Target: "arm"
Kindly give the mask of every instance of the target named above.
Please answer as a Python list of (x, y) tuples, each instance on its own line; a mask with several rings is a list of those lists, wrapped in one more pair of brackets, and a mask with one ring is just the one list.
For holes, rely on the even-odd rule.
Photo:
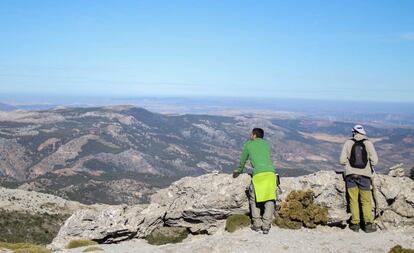
[(377, 165), (378, 161), (378, 156), (374, 146), (372, 142), (368, 141), (367, 144), (368, 158), (371, 165), (372, 166), (373, 166)]
[(348, 153), (347, 142), (346, 142), (343, 147), (342, 150), (340, 157), (340, 163), (341, 165), (345, 165), (349, 162)]
[(247, 145), (245, 144), (241, 155), (240, 160), (239, 166), (237, 170), (238, 173), (242, 173), (244, 171), (246, 162), (247, 162), (249, 155), (247, 147)]

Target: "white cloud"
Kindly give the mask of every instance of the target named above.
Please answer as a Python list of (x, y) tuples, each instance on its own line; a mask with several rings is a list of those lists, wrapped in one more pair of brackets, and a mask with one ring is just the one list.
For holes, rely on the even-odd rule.
[(401, 39), (407, 41), (414, 41), (414, 32), (408, 32), (410, 33), (405, 33), (401, 35)]

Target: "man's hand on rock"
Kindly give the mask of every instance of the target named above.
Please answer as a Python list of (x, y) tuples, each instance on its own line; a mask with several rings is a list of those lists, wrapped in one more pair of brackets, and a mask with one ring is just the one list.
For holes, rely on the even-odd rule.
[(233, 171), (233, 178), (236, 178), (241, 174), (239, 170), (237, 169)]

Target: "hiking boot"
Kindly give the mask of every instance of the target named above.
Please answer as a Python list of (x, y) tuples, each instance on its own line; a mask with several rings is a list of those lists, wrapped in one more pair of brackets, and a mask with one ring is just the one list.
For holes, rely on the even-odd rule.
[(262, 231), (261, 230), (261, 228), (257, 226), (253, 225), (252, 224), (251, 229), (256, 232)]
[(348, 227), (353, 231), (356, 232), (359, 232), (360, 226), (359, 224), (352, 224)]
[(263, 235), (264, 234), (268, 234), (270, 230), (270, 226), (262, 226)]
[(366, 223), (364, 229), (365, 227), (364, 231), (367, 233), (369, 233), (377, 231), (377, 227), (375, 223)]

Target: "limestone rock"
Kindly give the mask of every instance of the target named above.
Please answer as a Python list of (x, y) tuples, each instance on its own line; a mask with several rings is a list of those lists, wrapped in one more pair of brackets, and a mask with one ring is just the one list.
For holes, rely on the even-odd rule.
[[(62, 248), (71, 239), (89, 239), (104, 243), (118, 242), (132, 238), (143, 238), (150, 234), (154, 229), (164, 226), (187, 228), (191, 233), (205, 233), (212, 234), (219, 230), (224, 230), (225, 219), (231, 214), (240, 213), (247, 213), (249, 209), (246, 188), (250, 185), (251, 177), (243, 173), (237, 179), (228, 174), (207, 174), (197, 177), (185, 177), (173, 183), (170, 187), (160, 190), (151, 197), (151, 204), (147, 206), (142, 205), (130, 206), (97, 206), (74, 213), (67, 221), (52, 244), (56, 248)], [(386, 175), (375, 175), (373, 179), (377, 206), (377, 222), (381, 229), (399, 230), (414, 227), (414, 181), (406, 177), (393, 177)], [(315, 202), (327, 208), (329, 213), (328, 225), (346, 224), (351, 214), (347, 213), (346, 188), (342, 175), (332, 171), (320, 171), (316, 173), (295, 178), (289, 177), (281, 179), (281, 186), (283, 193), (279, 195), (279, 200), (283, 200), (291, 191), (311, 189), (315, 194)]]
[(321, 171), (316, 173), (299, 177), (289, 177), (281, 179), (281, 185), (282, 193), (279, 199), (282, 200), (292, 191), (296, 190), (306, 190), (311, 189), (315, 194), (315, 202), (324, 207), (328, 208), (329, 216), (328, 224), (344, 223), (349, 217), (346, 211), (346, 207), (345, 184), (342, 175), (334, 172), (335, 171)]
[(113, 243), (129, 239), (135, 237), (142, 238), (151, 233), (153, 229), (163, 225), (163, 217), (165, 214), (165, 208), (161, 208), (158, 204), (151, 204), (148, 206), (142, 205), (128, 206), (124, 205), (120, 206), (114, 206), (104, 205), (96, 206), (92, 209), (85, 209), (75, 212), (65, 223), (60, 230), (58, 235), (51, 244), (52, 249), (62, 249), (70, 240), (77, 239), (84, 239), (96, 241), (100, 243)]
[(224, 221), (231, 213), (244, 213), (248, 211), (248, 204), (246, 190), (250, 183), (250, 177), (244, 173), (237, 178), (233, 178), (230, 174), (207, 174), (196, 178), (188, 177), (183, 178), (172, 184), (169, 188), (161, 190), (152, 196), (151, 203), (157, 203), (167, 208), (165, 219), (165, 224), (171, 226), (187, 227), (193, 233), (199, 233), (203, 232), (212, 233), (224, 225)]
[[(406, 177), (394, 177), (386, 175), (375, 174), (373, 178), (373, 183), (378, 217), (377, 222), (382, 229), (402, 229), (414, 225), (414, 181)], [(332, 171), (320, 171), (316, 173), (295, 178), (282, 178), (281, 185), (283, 193), (280, 197), (282, 200), (291, 190), (303, 190), (312, 189), (316, 196), (315, 201), (323, 206), (328, 208), (329, 216), (328, 224), (336, 224), (340, 223), (345, 224), (351, 215), (346, 212), (347, 208), (346, 192), (345, 184), (341, 174), (336, 173)]]
[(394, 166), (389, 169), (388, 175), (394, 177), (404, 177), (405, 175), (405, 171), (403, 167), (402, 168), (403, 164), (402, 163), (400, 164), (398, 164)]

